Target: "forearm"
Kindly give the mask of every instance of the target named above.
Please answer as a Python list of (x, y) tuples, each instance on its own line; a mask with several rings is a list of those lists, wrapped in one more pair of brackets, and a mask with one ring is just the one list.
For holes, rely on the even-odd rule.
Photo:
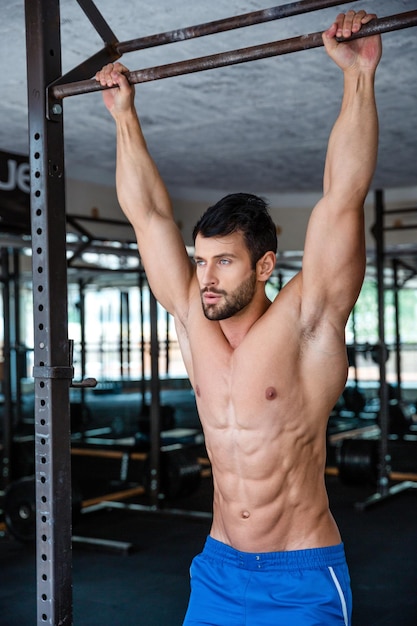
[(378, 144), (378, 120), (374, 89), (374, 81), (375, 73), (371, 71), (355, 71), (349, 70), (344, 73), (344, 93), (340, 113), (330, 135), (324, 174), (324, 194), (332, 193), (342, 200), (353, 200), (363, 203), (370, 186), (376, 165)]
[(117, 149), (116, 183), (119, 202), (125, 214), (137, 232), (146, 225), (152, 215), (156, 212), (161, 216), (172, 218), (172, 212), (170, 199), (164, 183), (148, 150), (135, 109), (131, 109), (116, 119)]

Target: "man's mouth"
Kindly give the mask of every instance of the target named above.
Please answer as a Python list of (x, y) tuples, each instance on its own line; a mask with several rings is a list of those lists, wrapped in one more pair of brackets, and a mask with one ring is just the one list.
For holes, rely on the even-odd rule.
[(207, 304), (215, 304), (222, 298), (223, 294), (222, 292), (210, 290), (203, 290), (202, 295), (203, 301)]
[(212, 293), (214, 292), (206, 292), (203, 294), (203, 298), (206, 303), (212, 304), (217, 302), (220, 298), (221, 297), (220, 294)]

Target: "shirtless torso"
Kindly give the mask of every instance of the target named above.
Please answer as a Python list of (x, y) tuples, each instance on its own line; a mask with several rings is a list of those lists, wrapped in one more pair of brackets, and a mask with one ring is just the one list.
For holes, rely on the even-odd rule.
[(334, 545), (340, 542), (340, 535), (330, 512), (323, 478), (326, 455), (326, 429), (328, 416), (346, 382), (347, 368), (344, 338), (329, 325), (310, 330), (300, 328), (300, 320), (294, 312), (301, 309), (297, 287), (300, 277), (296, 277), (282, 291), (271, 306), (265, 301), (265, 312), (233, 347), (227, 337), (228, 323), (208, 320), (203, 316), (197, 285), (185, 328), (178, 321), (177, 329), (183, 354), (196, 397), (198, 411), (204, 431), (207, 450), (212, 466), (214, 490), (212, 537), (239, 550), (265, 552)]

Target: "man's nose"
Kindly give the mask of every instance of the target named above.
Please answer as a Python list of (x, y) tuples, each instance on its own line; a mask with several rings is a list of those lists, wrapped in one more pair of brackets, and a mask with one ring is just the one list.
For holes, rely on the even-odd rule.
[(216, 284), (217, 280), (213, 266), (209, 264), (207, 264), (204, 269), (204, 270), (202, 278), (202, 283), (204, 286), (208, 286)]

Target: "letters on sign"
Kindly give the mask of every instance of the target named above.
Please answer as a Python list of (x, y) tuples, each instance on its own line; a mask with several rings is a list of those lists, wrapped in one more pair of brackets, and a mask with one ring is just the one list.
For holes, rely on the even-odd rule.
[(12, 158), (8, 158), (6, 164), (6, 177), (0, 176), (0, 191), (12, 191), (18, 189), (28, 194), (30, 193), (30, 170), (29, 163), (19, 162)]
[(0, 151), (0, 228), (1, 232), (20, 233), (26, 234), (30, 232), (30, 164), (27, 156), (8, 152)]

